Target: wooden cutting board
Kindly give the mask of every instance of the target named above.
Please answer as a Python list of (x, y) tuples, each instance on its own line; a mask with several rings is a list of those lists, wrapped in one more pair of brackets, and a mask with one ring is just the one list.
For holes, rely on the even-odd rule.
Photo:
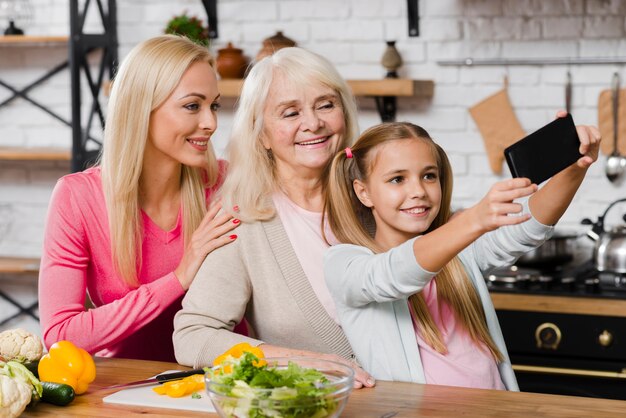
[[(216, 412), (214, 407), (206, 392), (197, 392), (201, 397), (197, 399), (192, 398), (191, 395), (179, 398), (175, 398), (164, 395), (160, 395), (151, 390), (157, 385), (148, 385), (124, 389), (103, 398), (103, 403), (121, 404), (148, 407), (152, 407), (207, 412)], [(178, 370), (170, 370), (173, 372)]]
[[(603, 90), (600, 94), (598, 101), (598, 126), (602, 135), (601, 150), (603, 154), (608, 155), (613, 152), (614, 138), (613, 113), (612, 94), (612, 90)], [(626, 155), (626, 89), (621, 89), (619, 97), (618, 131), (618, 149), (622, 155)]]

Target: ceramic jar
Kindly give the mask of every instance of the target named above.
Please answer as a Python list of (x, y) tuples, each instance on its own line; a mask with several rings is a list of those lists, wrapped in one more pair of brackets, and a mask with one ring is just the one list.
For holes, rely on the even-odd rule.
[(255, 61), (257, 62), (267, 56), (271, 55), (278, 50), (287, 47), (292, 47), (296, 46), (296, 42), (289, 38), (283, 35), (282, 31), (278, 31), (276, 34), (268, 38), (263, 41), (261, 49), (257, 55)]
[(387, 71), (386, 77), (393, 78), (398, 78), (397, 70), (403, 63), (402, 58), (399, 53), (395, 46), (395, 41), (387, 41), (387, 46), (381, 59), (381, 63)]
[(243, 49), (235, 48), (231, 42), (229, 42), (226, 47), (218, 50), (218, 54), (216, 60), (216, 70), (222, 79), (240, 79), (244, 77), (248, 63), (246, 58), (243, 54)]

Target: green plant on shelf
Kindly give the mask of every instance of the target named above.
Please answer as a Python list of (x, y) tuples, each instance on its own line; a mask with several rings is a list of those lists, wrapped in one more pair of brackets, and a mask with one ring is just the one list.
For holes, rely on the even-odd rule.
[(184, 36), (195, 42), (208, 47), (210, 42), (208, 27), (205, 27), (202, 20), (195, 16), (188, 16), (186, 11), (183, 14), (172, 17), (168, 22), (165, 31), (166, 34), (175, 34)]

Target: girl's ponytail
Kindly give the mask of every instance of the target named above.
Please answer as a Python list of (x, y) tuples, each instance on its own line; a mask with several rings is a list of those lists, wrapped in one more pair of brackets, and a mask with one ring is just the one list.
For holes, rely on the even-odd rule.
[[(352, 183), (355, 178), (361, 178), (356, 160), (357, 156), (355, 151), (348, 148), (336, 154), (331, 164), (326, 192), (325, 205), (323, 215), (323, 223), (327, 217), (328, 224), (338, 240), (343, 243), (352, 243), (370, 248), (375, 245), (373, 238), (364, 227), (363, 219), (358, 215), (363, 212), (362, 205), (355, 194)], [(324, 238), (328, 244), (328, 239), (324, 233)]]

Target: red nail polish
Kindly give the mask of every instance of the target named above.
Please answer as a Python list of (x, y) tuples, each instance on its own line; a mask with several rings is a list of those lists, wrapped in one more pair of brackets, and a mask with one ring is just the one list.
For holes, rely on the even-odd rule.
[(232, 240), (235, 240), (237, 237), (237, 235), (235, 234), (231, 235), (228, 237)]
[(239, 224), (241, 221), (238, 219), (233, 219), (233, 224)]
[(239, 212), (239, 206), (237, 205), (236, 204), (233, 208), (233, 209), (235, 212)]

